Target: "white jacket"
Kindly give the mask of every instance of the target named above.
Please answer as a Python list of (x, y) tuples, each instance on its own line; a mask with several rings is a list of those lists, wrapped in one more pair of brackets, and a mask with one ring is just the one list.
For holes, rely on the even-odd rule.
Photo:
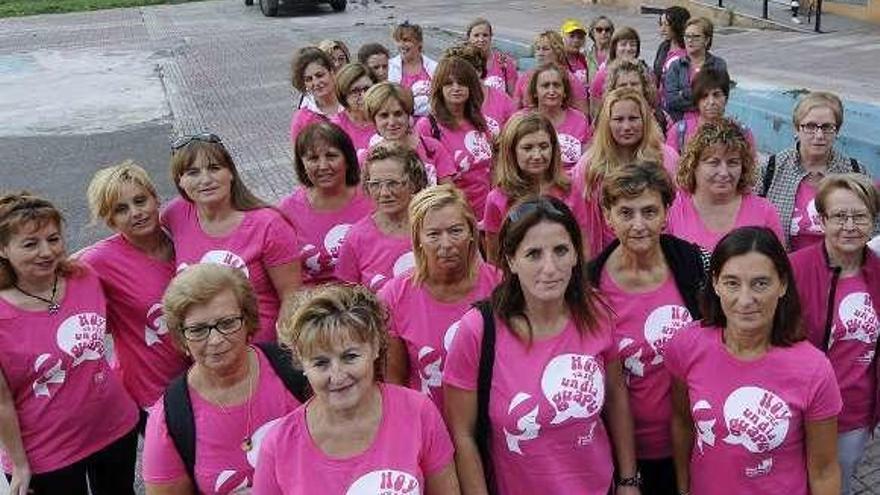
[[(388, 81), (400, 84), (403, 76), (403, 64), (401, 56), (397, 55), (389, 60), (388, 75)], [(429, 95), (414, 95), (414, 112), (416, 116), (426, 116), (430, 111), (430, 99)], [(437, 66), (437, 62), (423, 54), (421, 54), (423, 67), (432, 79)]]

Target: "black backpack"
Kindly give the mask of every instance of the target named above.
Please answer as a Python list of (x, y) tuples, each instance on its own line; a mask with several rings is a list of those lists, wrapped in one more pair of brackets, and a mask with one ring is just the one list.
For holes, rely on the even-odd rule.
[[(195, 487), (196, 481), (194, 470), (196, 455), (196, 433), (191, 400), (186, 380), (186, 371), (170, 382), (166, 390), (163, 401), (167, 431)], [(255, 344), (266, 357), (274, 371), (294, 397), (304, 403), (310, 396), (307, 379), (301, 372), (293, 367), (290, 353), (274, 343), (258, 343)]]

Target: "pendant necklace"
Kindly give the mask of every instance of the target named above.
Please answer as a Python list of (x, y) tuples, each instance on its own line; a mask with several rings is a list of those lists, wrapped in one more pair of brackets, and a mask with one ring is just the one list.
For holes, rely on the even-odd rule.
[(46, 298), (29, 292), (23, 289), (17, 284), (12, 284), (17, 290), (25, 295), (48, 304), (48, 313), (51, 315), (55, 315), (60, 309), (60, 304), (56, 300), (58, 284), (58, 277), (56, 274), (53, 284), (51, 298)]
[(253, 443), (251, 435), (251, 404), (253, 389), (253, 379), (248, 375), (248, 388), (247, 411), (247, 419), (246, 423), (245, 436), (242, 441), (240, 447), (243, 452), (248, 453), (253, 449)]

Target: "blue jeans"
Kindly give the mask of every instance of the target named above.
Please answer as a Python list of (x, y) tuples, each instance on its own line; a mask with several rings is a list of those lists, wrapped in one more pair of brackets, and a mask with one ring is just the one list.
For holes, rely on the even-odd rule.
[(841, 495), (851, 495), (852, 491), (852, 480), (859, 462), (862, 460), (870, 433), (869, 428), (863, 428), (842, 433), (838, 435), (838, 459), (841, 469)]

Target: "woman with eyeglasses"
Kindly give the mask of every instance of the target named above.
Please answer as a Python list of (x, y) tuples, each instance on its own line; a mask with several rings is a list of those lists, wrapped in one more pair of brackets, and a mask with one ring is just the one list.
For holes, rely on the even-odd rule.
[(696, 112), (692, 91), (692, 84), (695, 77), (701, 70), (710, 69), (719, 72), (727, 73), (727, 66), (725, 60), (709, 52), (713, 41), (714, 24), (705, 17), (691, 18), (686, 24), (684, 35), (684, 41), (687, 55), (672, 62), (667, 70), (664, 81), (664, 100), (667, 112), (672, 116), (674, 121), (680, 120), (688, 112)]
[(334, 271), (337, 264), (341, 247), (351, 226), (367, 216), (373, 211), (373, 205), (360, 186), (360, 170), (352, 142), (341, 128), (331, 123), (325, 122), (311, 125), (302, 131), (295, 144), (294, 168), (299, 186), (277, 206), (295, 226), (301, 248), (299, 254), (304, 285), (313, 285), (335, 281)]
[(94, 269), (100, 279), (108, 301), (107, 314), (108, 330), (114, 338), (115, 367), (126, 389), (141, 409), (141, 433), (145, 424), (147, 411), (161, 395), (168, 383), (189, 366), (189, 360), (181, 353), (168, 333), (161, 307), (161, 298), (175, 273), (173, 241), (161, 225), (159, 217), (160, 201), (155, 186), (144, 169), (129, 160), (121, 164), (101, 169), (94, 175), (87, 191), (88, 202), (94, 221), (101, 219), (115, 234), (86, 248), (79, 257)]
[[(585, 115), (589, 115), (589, 104), (586, 85), (578, 81), (568, 69), (566, 53), (563, 39), (559, 32), (553, 31), (544, 31), (536, 36), (533, 41), (533, 49), (536, 68), (551, 64), (555, 64), (564, 70), (571, 89), (571, 106), (579, 110)], [(532, 106), (528, 92), (534, 69), (521, 73), (516, 84), (513, 99), (520, 108), (528, 108)]]
[(412, 269), (415, 264), (410, 234), (410, 223), (408, 208), (411, 198), (427, 185), (427, 177), (423, 165), (413, 150), (393, 145), (378, 145), (369, 151), (363, 171), (363, 188), (375, 204), (375, 211), (354, 224), (346, 235), (346, 240), (341, 247), (334, 275), (340, 280), (363, 285), (373, 291), (377, 291), (390, 279)]
[(438, 63), (431, 89), (431, 114), (416, 123), (416, 131), (422, 136), (432, 137), (442, 143), (453, 157), (456, 170), (450, 178), (453, 184), (464, 192), (476, 215), (481, 218), (485, 203), (485, 199), (490, 187), (493, 150), (491, 145), (492, 137), (482, 111), (483, 97), (482, 85), (479, 76), (473, 66), (461, 57), (445, 57)]
[(614, 494), (639, 494), (640, 479), (636, 467), (632, 417), (613, 333), (612, 314), (589, 285), (579, 226), (567, 206), (556, 198), (544, 196), (522, 202), (508, 212), (500, 234), (500, 257), (504, 277), (488, 299), (464, 315), (452, 343), (443, 379), (446, 417), (456, 448), (456, 464), (463, 493), (569, 493), (607, 495), (615, 484)]
[(509, 95), (513, 93), (518, 74), (516, 59), (492, 47), (492, 38), (493, 34), (492, 27), (489, 21), (483, 18), (477, 18), (468, 25), (466, 31), (466, 42), (481, 51), (486, 61), (486, 69), (482, 79), (485, 86), (504, 92)]
[(592, 128), (586, 115), (579, 110), (572, 107), (572, 89), (565, 70), (556, 64), (548, 64), (539, 67), (533, 71), (532, 78), (529, 84), (528, 93), (531, 108), (522, 112), (529, 112), (536, 111), (552, 123), (559, 143), (563, 170), (569, 174), (589, 145), (592, 135)]
[(372, 141), (378, 138), (374, 123), (368, 117), (364, 102), (367, 91), (378, 82), (372, 71), (362, 64), (358, 63), (352, 63), (341, 67), (336, 74), (336, 87), (337, 97), (345, 109), (332, 117), (329, 120), (344, 130), (351, 140), (358, 154), (364, 152), (369, 148)]
[(498, 281), (498, 274), (494, 267), (482, 261), (478, 247), (479, 237), (476, 220), (462, 193), (451, 185), (441, 185), (425, 189), (414, 197), (409, 206), (415, 267), (412, 271), (397, 276), (386, 284), (379, 293), (379, 297), (389, 310), (389, 342), (387, 378), (389, 382), (405, 385), (426, 395), (442, 410), (443, 396), (441, 385), (449, 347), (459, 327), (459, 321), (475, 302), (487, 297)]
[(147, 495), (189, 495), (195, 493), (217, 495), (249, 493), (263, 438), (281, 418), (298, 407), (304, 399), (296, 397), (289, 387), (286, 376), (296, 376), (301, 384), (305, 379), (293, 370), (289, 363), (277, 358), (284, 353), (276, 344), (252, 345), (254, 337), (261, 327), (257, 299), (249, 281), (240, 270), (216, 264), (201, 264), (181, 272), (171, 283), (163, 299), (164, 312), (169, 330), (176, 342), (193, 361), (192, 366), (169, 386), (162, 400), (156, 403), (148, 420), (143, 453), (143, 474)]
[(351, 62), (349, 49), (341, 40), (322, 40), (318, 45), (320, 49), (329, 55), (333, 62), (334, 73), (347, 64)]
[(612, 20), (604, 15), (599, 15), (591, 21), (589, 26), (588, 37), (592, 40), (592, 44), (586, 55), (589, 69), (589, 80), (597, 73), (598, 69), (608, 58), (610, 51), (610, 42), (615, 29)]
[(724, 237), (713, 252), (709, 268), (710, 283), (703, 289), (702, 321), (677, 332), (665, 348), (664, 363), (672, 378), (673, 420), (671, 424), (678, 493), (723, 495), (765, 495), (769, 493), (807, 495), (840, 495), (840, 470), (837, 457), (837, 423), (842, 404), (834, 372), (828, 359), (805, 339), (799, 291), (786, 252), (776, 235), (765, 227), (741, 227)]
[[(500, 267), (498, 248), (500, 229), (509, 209), (524, 199), (536, 195), (549, 195), (562, 199), (574, 211), (580, 225), (583, 201), (572, 193), (571, 183), (562, 166), (560, 143), (552, 122), (539, 113), (532, 112), (516, 115), (509, 123), (500, 137), (495, 173), (495, 186), (488, 194), (485, 211), (480, 227), (485, 235), (485, 251), (488, 261)], [(589, 228), (581, 224), (582, 230), (588, 232)]]
[(820, 183), (815, 203), (825, 231), (824, 241), (799, 250), (790, 257), (802, 304), (804, 325), (808, 339), (828, 357), (835, 372), (843, 401), (843, 408), (838, 418), (838, 461), (841, 467), (841, 495), (853, 494), (853, 475), (864, 454), (867, 443), (880, 417), (876, 350), (880, 328), (878, 317), (880, 298), (880, 258), (866, 246), (880, 207), (880, 193), (870, 179), (862, 174), (830, 174)]
[[(368, 117), (376, 126), (378, 138), (371, 140), (370, 146), (384, 143), (407, 147), (415, 151), (424, 165), (430, 186), (440, 182), (450, 182), (452, 177), (456, 172), (451, 153), (440, 141), (432, 136), (421, 135), (415, 131), (413, 124), (414, 100), (410, 91), (397, 83), (383, 82), (373, 86), (365, 96), (365, 106)], [(359, 162), (364, 163), (367, 151), (358, 154)]]
[(254, 195), (245, 184), (231, 156), (219, 137), (213, 134), (199, 134), (183, 137), (174, 143), (171, 161), (171, 174), (180, 195), (166, 206), (161, 216), (162, 223), (168, 229), (174, 242), (175, 260), (178, 272), (198, 263), (219, 263), (240, 269), (250, 279), (258, 299), (261, 327), (254, 340), (274, 342), (276, 321), (281, 302), (299, 288), (302, 281), (296, 231), (290, 221), (277, 210)]
[(745, 131), (734, 121), (724, 118), (703, 124), (688, 146), (680, 162), (676, 177), (679, 193), (669, 211), (666, 229), (668, 233), (696, 244), (711, 252), (724, 235), (736, 228), (746, 226), (762, 226), (770, 229), (782, 240), (782, 233), (778, 213), (769, 201), (753, 193), (755, 177), (755, 160), (752, 146)]
[(858, 173), (869, 176), (868, 170), (855, 159), (847, 156), (834, 144), (843, 124), (844, 112), (843, 103), (836, 95), (826, 92), (810, 92), (799, 99), (793, 111), (793, 123), (795, 134), (795, 145), (769, 157), (767, 163), (760, 169), (756, 189), (760, 195), (765, 197), (778, 209), (787, 248), (791, 251), (796, 251), (804, 247), (821, 242), (824, 238), (824, 232), (815, 202), (818, 184), (825, 175), (836, 173)]
[(61, 212), (48, 201), (25, 192), (0, 195), (0, 364), (0, 457), (12, 495), (89, 495), (129, 495), (134, 495), (138, 413), (136, 405), (126, 392), (107, 360), (105, 345), (107, 302), (98, 277), (88, 265), (70, 260), (67, 255), (62, 231), (63, 219)]
[(662, 232), (675, 194), (675, 189), (667, 173), (657, 163), (637, 163), (624, 166), (606, 176), (603, 182), (602, 206), (604, 214), (617, 239), (593, 260), (588, 268), (591, 284), (599, 289), (615, 312), (615, 339), (620, 355), (634, 420), (637, 462), (643, 481), (642, 492), (653, 495), (677, 495), (670, 426), (672, 416), (671, 379), (663, 364), (665, 347), (673, 335), (701, 315), (697, 295), (707, 280), (704, 263), (709, 257), (699, 246)]
[(601, 189), (604, 176), (624, 165), (639, 162), (661, 163), (671, 177), (677, 168), (678, 155), (663, 143), (662, 135), (647, 102), (640, 91), (630, 88), (618, 88), (605, 96), (591, 145), (572, 171), (573, 194), (585, 201), (585, 224), (591, 226), (588, 239), (590, 256), (595, 256), (616, 238), (608, 226), (601, 211)]
[(336, 69), (333, 59), (325, 52), (317, 47), (310, 46), (299, 49), (295, 54), (291, 63), (292, 85), (302, 95), (299, 106), (295, 109), (291, 120), (290, 135), (291, 143), (295, 143), (298, 134), (307, 126), (313, 123), (326, 120), (345, 109), (338, 98), (334, 73)]

